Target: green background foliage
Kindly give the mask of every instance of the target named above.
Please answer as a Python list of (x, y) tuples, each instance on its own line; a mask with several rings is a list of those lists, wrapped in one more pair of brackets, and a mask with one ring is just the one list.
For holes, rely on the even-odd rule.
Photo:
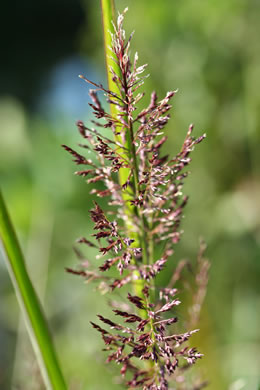
[[(183, 223), (184, 234), (173, 259), (173, 266), (182, 258), (195, 259), (200, 236), (209, 244), (207, 254), (212, 263), (207, 297), (199, 326), (201, 331), (193, 340), (206, 357), (199, 364), (203, 377), (210, 380), (209, 390), (255, 390), (259, 387), (260, 325), (260, 265), (259, 261), (260, 225), (259, 143), (260, 139), (260, 68), (259, 33), (260, 2), (256, 0), (197, 0), (131, 1), (119, 0), (115, 3), (120, 10), (130, 7), (125, 22), (127, 34), (135, 30), (131, 53), (138, 51), (141, 64), (148, 63), (150, 76), (146, 82), (147, 100), (151, 91), (155, 89), (161, 99), (168, 90), (178, 89), (167, 134), (170, 138), (164, 152), (176, 154), (190, 122), (195, 124), (195, 136), (207, 132), (207, 138), (195, 151), (185, 192), (190, 196)], [(102, 342), (88, 323), (99, 312), (107, 314), (106, 299), (75, 276), (67, 274), (63, 269), (78, 263), (73, 248), (74, 241), (80, 236), (91, 233), (88, 211), (92, 206), (90, 188), (82, 178), (73, 176), (74, 167), (70, 158), (59, 146), (66, 143), (72, 146), (81, 141), (74, 124), (76, 119), (89, 120), (87, 85), (76, 77), (79, 72), (96, 81), (104, 81), (105, 77), (100, 8), (98, 1), (49, 1), (34, 3), (28, 0), (15, 5), (3, 5), (5, 23), (1, 25), (3, 42), (0, 78), (0, 174), (1, 186), (21, 242), (32, 278), (47, 312), (64, 372), (71, 389), (89, 389), (95, 390), (120, 388), (111, 377), (110, 368), (103, 365)], [(2, 259), (0, 265), (0, 389), (41, 389), (38, 369), (19, 314), (17, 302)], [(64, 72), (63, 64), (75, 57), (80, 64), (68, 69), (62, 81), (76, 80), (65, 106), (62, 85), (60, 95), (53, 99), (49, 92), (55, 90), (55, 82)], [(88, 251), (86, 257), (97, 262), (94, 252)]]

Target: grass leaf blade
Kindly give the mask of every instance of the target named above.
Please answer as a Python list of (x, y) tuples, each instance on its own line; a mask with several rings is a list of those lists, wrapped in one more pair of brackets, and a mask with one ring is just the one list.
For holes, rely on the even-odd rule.
[(0, 239), (9, 274), (11, 278), (19, 304), (24, 315), (27, 328), (38, 362), (43, 378), (45, 385), (48, 390), (66, 390), (66, 386), (58, 361), (46, 320), (44, 314), (37, 296), (26, 269), (24, 258), (20, 247), (13, 227), (7, 211), (3, 197), (0, 190)]

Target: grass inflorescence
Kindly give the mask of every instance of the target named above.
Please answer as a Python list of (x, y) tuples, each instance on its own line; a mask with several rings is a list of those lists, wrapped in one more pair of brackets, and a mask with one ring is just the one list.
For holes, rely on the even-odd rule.
[[(184, 182), (188, 174), (187, 168), (191, 161), (191, 154), (195, 146), (205, 138), (205, 134), (197, 138), (193, 137), (193, 125), (190, 125), (179, 153), (175, 156), (163, 155), (161, 151), (167, 140), (164, 130), (170, 118), (171, 102), (177, 91), (169, 91), (163, 99), (159, 100), (155, 92), (151, 93), (150, 104), (145, 108), (138, 111), (139, 103), (145, 94), (139, 91), (145, 80), (146, 65), (139, 66), (137, 52), (132, 62), (129, 54), (130, 44), (133, 34), (127, 39), (123, 27), (124, 13), (119, 15), (111, 37), (111, 51), (110, 55), (116, 66), (108, 65), (113, 88), (106, 88), (102, 84), (91, 81), (84, 76), (79, 76), (93, 87), (89, 93), (92, 100), (90, 104), (95, 118), (90, 127), (81, 121), (76, 122), (79, 132), (86, 144), (80, 145), (91, 150), (96, 156), (95, 162), (68, 146), (62, 145), (73, 157), (75, 163), (84, 167), (75, 173), (85, 178), (88, 183), (99, 183), (91, 192), (97, 196), (89, 215), (94, 223), (94, 239), (82, 237), (78, 242), (96, 248), (99, 267), (84, 263), (79, 271), (69, 267), (68, 271), (82, 276), (89, 281), (95, 280), (103, 291), (114, 291), (124, 287), (123, 293), (128, 289), (123, 311), (119, 303), (113, 305), (113, 313), (121, 319), (118, 323), (101, 315), (97, 316), (107, 329), (93, 322), (92, 326), (102, 335), (108, 355), (107, 362), (114, 361), (121, 365), (121, 373), (124, 382), (128, 388), (142, 388), (146, 390), (167, 390), (170, 382), (180, 389), (198, 389), (204, 387), (205, 383), (193, 384), (193, 387), (185, 387), (185, 371), (203, 356), (196, 348), (189, 346), (189, 339), (198, 329), (185, 329), (184, 324), (179, 326), (184, 329), (181, 334), (176, 327), (177, 317), (174, 313), (177, 306), (181, 304), (176, 283), (185, 264), (180, 262), (168, 285), (161, 288), (156, 287), (155, 277), (164, 270), (166, 263), (172, 259), (175, 245), (179, 242), (182, 234), (180, 227), (184, 209), (188, 199), (182, 192)], [(203, 255), (205, 246), (201, 246), (199, 256), (197, 282), (197, 291), (194, 296), (190, 323), (195, 324), (205, 293), (207, 281), (208, 262)], [(112, 109), (108, 111), (103, 106), (98, 95), (102, 91)], [(104, 200), (107, 206), (103, 208)], [(104, 198), (102, 202), (97, 199)]]

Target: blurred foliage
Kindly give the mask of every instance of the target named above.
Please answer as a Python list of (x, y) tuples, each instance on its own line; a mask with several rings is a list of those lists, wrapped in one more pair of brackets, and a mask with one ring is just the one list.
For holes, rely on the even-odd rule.
[[(190, 123), (195, 123), (196, 136), (206, 131), (207, 139), (196, 149), (186, 190), (190, 197), (183, 226), (185, 233), (176, 250), (173, 266), (182, 258), (195, 259), (200, 235), (208, 242), (208, 255), (212, 263), (208, 292), (199, 326), (201, 331), (196, 338), (197, 345), (206, 355), (199, 365), (204, 377), (210, 380), (209, 390), (258, 390), (260, 381), (260, 311), (260, 265), (259, 261), (260, 225), (259, 143), (260, 139), (260, 52), (258, 48), (260, 5), (259, 0), (227, 0), (145, 1), (117, 0), (119, 10), (129, 7), (125, 25), (127, 32), (136, 31), (132, 45), (132, 52), (139, 51), (140, 63), (148, 63), (150, 76), (146, 82), (147, 100), (151, 91), (155, 88), (160, 98), (170, 89), (179, 89), (174, 102), (173, 118), (168, 127), (169, 142), (165, 151), (177, 151)], [(73, 242), (77, 237), (88, 234), (91, 230), (88, 211), (91, 207), (90, 189), (81, 178), (73, 176), (74, 167), (70, 159), (59, 146), (63, 143), (73, 145), (80, 141), (74, 125), (75, 119), (87, 119), (87, 99), (82, 104), (86, 109), (84, 117), (78, 118), (66, 110), (60, 111), (60, 101), (56, 102), (59, 116), (51, 120), (39, 107), (40, 98), (51, 89), (50, 76), (56, 66), (71, 57), (81, 57), (90, 66), (101, 72), (97, 79), (104, 80), (102, 34), (99, 3), (95, 1), (76, 2), (71, 0), (34, 3), (29, 1), (3, 5), (6, 16), (2, 28), (2, 37), (8, 35), (1, 49), (4, 60), (1, 64), (0, 81), (0, 121), (1, 125), (0, 158), (0, 173), (1, 185), (27, 259), (32, 278), (44, 302), (56, 340), (63, 367), (71, 389), (115, 389), (108, 367), (104, 366), (101, 341), (88, 324), (98, 312), (106, 313), (105, 299), (75, 276), (66, 274), (63, 267), (74, 265), (77, 261), (73, 251)], [(37, 374), (33, 354), (27, 342), (19, 318), (18, 307), (2, 260), (0, 266), (0, 389), (37, 389)], [(79, 82), (78, 88), (87, 90), (87, 86)], [(66, 77), (74, 79), (77, 75), (73, 72)], [(94, 253), (85, 254), (90, 258)]]

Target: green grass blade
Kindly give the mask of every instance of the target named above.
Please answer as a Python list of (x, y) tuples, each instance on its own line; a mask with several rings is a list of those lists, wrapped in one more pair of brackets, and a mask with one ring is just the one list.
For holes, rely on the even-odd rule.
[[(115, 74), (121, 77), (121, 71), (118, 64), (113, 59), (114, 54), (111, 52), (110, 48), (112, 45), (112, 40), (111, 33), (114, 33), (114, 28), (113, 23), (116, 24), (115, 15), (115, 4), (114, 0), (100, 0), (102, 17), (104, 44), (104, 48), (108, 86), (109, 90), (115, 93), (120, 94), (117, 86), (113, 81), (113, 77), (110, 69), (112, 68)], [(126, 133), (124, 145), (127, 151), (121, 150), (121, 154), (125, 159), (130, 161), (133, 157), (135, 167), (134, 170), (135, 182), (133, 184), (135, 194), (129, 194), (130, 190), (128, 187), (128, 194), (127, 192), (123, 194), (123, 198), (125, 201), (125, 212), (128, 216), (128, 222), (126, 222), (126, 226), (129, 232), (129, 236), (134, 239), (137, 247), (142, 247), (144, 258), (146, 255), (146, 244), (144, 238), (133, 232), (135, 209), (128, 201), (138, 196), (137, 191), (138, 183), (136, 182), (138, 174), (138, 170), (136, 161), (134, 157), (136, 153), (134, 144), (133, 144), (130, 131)], [(119, 175), (119, 181), (122, 186), (126, 182), (130, 173), (130, 168), (125, 168), (120, 170)], [(143, 280), (137, 279), (133, 284), (134, 292), (138, 295), (142, 296), (142, 292), (144, 285)], [(112, 116), (117, 117), (118, 113), (116, 105), (110, 103), (110, 111)], [(115, 140), (120, 142), (122, 145), (123, 141), (120, 135), (115, 137)], [(128, 117), (125, 116), (123, 121), (128, 122)]]
[[(112, 45), (112, 40), (111, 33), (114, 33), (114, 29), (113, 22), (115, 22), (115, 9), (114, 0), (101, 0), (102, 21), (103, 25), (104, 49), (106, 65), (107, 80), (108, 84), (108, 89), (113, 92), (119, 94), (118, 86), (113, 82), (111, 73), (110, 68), (120, 77), (121, 73), (120, 69), (118, 65), (113, 59), (114, 55), (110, 49)], [(121, 185), (127, 181), (130, 172), (128, 168), (120, 169), (119, 176)], [(130, 150), (131, 148), (131, 140), (129, 132), (127, 132), (126, 135), (125, 145), (124, 146)], [(112, 116), (117, 117), (118, 113), (117, 108), (114, 104), (110, 104), (110, 110)], [(120, 136), (116, 136), (114, 140), (124, 143)], [(128, 158), (128, 154), (122, 150), (121, 153), (123, 157)], [(127, 121), (127, 117), (124, 117), (125, 121)]]
[(23, 255), (21, 250), (13, 227), (7, 211), (3, 197), (0, 190), (0, 241), (2, 245), (4, 256), (7, 266), (15, 291), (19, 304), (24, 315), (27, 328), (39, 365), (47, 390), (66, 390), (67, 388), (58, 362), (53, 344), (46, 319), (35, 291), (27, 272)]
[[(112, 80), (112, 76), (109, 70), (111, 66), (118, 76), (120, 72), (119, 67), (111, 57), (113, 55), (109, 48), (112, 46), (112, 39), (110, 33), (114, 33), (114, 28), (112, 22), (115, 21), (115, 9), (114, 0), (101, 0), (102, 20), (103, 25), (104, 43), (105, 58), (106, 64), (106, 69), (108, 84), (109, 89), (117, 94), (119, 92), (116, 84)], [(113, 105), (111, 105), (111, 109), (113, 109)]]

